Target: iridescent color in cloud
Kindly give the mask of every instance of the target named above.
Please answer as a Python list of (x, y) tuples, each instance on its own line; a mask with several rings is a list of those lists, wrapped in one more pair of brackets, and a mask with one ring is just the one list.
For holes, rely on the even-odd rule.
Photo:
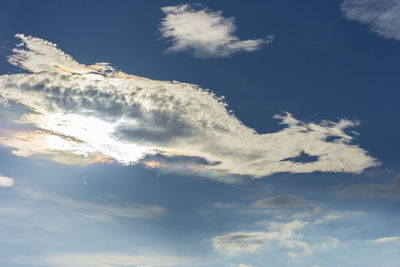
[[(64, 163), (84, 165), (93, 162), (116, 161), (126, 165), (140, 162), (147, 156), (159, 154), (167, 156), (180, 155), (202, 158), (211, 164), (197, 167), (205, 168), (208, 177), (230, 174), (248, 175), (260, 177), (279, 172), (308, 173), (317, 171), (359, 173), (366, 168), (379, 165), (378, 161), (369, 155), (367, 151), (352, 143), (353, 137), (345, 131), (349, 128), (356, 126), (359, 122), (343, 119), (337, 122), (327, 121), (306, 123), (296, 119), (289, 113), (274, 116), (286, 127), (278, 132), (261, 134), (246, 126), (227, 110), (227, 104), (213, 93), (192, 84), (152, 80), (120, 72), (105, 63), (86, 66), (77, 62), (70, 56), (59, 50), (55, 44), (38, 38), (17, 34), (22, 41), (9, 58), (10, 63), (30, 72), (0, 76), (0, 95), (7, 101), (15, 102), (29, 108), (30, 112), (22, 116), (19, 123), (35, 126), (37, 130), (7, 133), (0, 140), (2, 144), (13, 147), (15, 155), (28, 156), (38, 155)], [(159, 167), (202, 176), (203, 171), (182, 168), (182, 165), (165, 167), (161, 163)], [(303, 154), (312, 157), (313, 161), (298, 160)]]

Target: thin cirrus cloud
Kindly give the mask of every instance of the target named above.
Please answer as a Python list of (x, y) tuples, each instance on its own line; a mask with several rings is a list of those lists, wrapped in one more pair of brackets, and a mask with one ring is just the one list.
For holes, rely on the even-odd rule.
[[(34, 126), (9, 129), (1, 132), (0, 143), (13, 148), (13, 154), (20, 156), (37, 156), (68, 164), (85, 165), (96, 162), (118, 162), (125, 165), (140, 163), (174, 172), (174, 168), (168, 168), (169, 160), (158, 161), (160, 155), (166, 159), (170, 158), (201, 159), (187, 168), (179, 165), (177, 169), (181, 173), (187, 171), (194, 175), (199, 174), (213, 178), (229, 175), (246, 175), (261, 177), (280, 172), (301, 173), (320, 172), (337, 172), (360, 173), (366, 168), (379, 165), (379, 161), (370, 156), (367, 151), (352, 143), (353, 137), (346, 132), (347, 128), (356, 126), (359, 122), (343, 119), (337, 122), (327, 121), (306, 123), (296, 119), (289, 113), (274, 116), (286, 127), (278, 132), (261, 134), (246, 126), (227, 110), (227, 104), (213, 93), (192, 84), (153, 80), (123, 73), (103, 63), (87, 66), (79, 63), (59, 49), (53, 43), (37, 38), (19, 34), (15, 36), (22, 40), (9, 58), (10, 63), (31, 73), (0, 75), (0, 95), (8, 102), (15, 102), (31, 110), (19, 119), (18, 124)], [(296, 159), (302, 155), (309, 155), (314, 160), (304, 162)], [(149, 161), (149, 156), (157, 159)], [(329, 140), (334, 135), (335, 140)]]
[(0, 187), (10, 187), (14, 185), (14, 180), (15, 179), (11, 178), (4, 176), (0, 175)]
[(72, 198), (49, 194), (38, 191), (25, 187), (21, 187), (17, 189), (17, 194), (23, 198), (32, 201), (47, 203), (41, 206), (50, 205), (57, 207), (62, 207), (64, 210), (66, 207), (74, 212), (84, 214), (84, 217), (93, 220), (98, 220), (102, 221), (120, 218), (131, 219), (153, 219), (165, 214), (166, 210), (162, 206), (154, 205), (147, 205), (135, 203), (110, 203), (106, 204), (77, 200)]
[(162, 10), (166, 16), (161, 23), (160, 30), (162, 37), (169, 40), (173, 43), (167, 50), (167, 52), (173, 52), (188, 51), (192, 52), (195, 57), (200, 58), (223, 57), (227, 57), (240, 51), (251, 52), (261, 49), (263, 45), (273, 41), (273, 36), (271, 35), (265, 38), (245, 40), (241, 40), (233, 34), (236, 29), (234, 18), (224, 18), (221, 11), (215, 12), (206, 8), (195, 8), (189, 4), (182, 5), (162, 7)]
[(257, 201), (253, 204), (257, 207), (264, 208), (278, 208), (297, 207), (302, 206), (308, 204), (308, 202), (301, 198), (296, 196), (286, 195), (278, 195), (280, 196), (276, 196), (268, 197)]
[(371, 30), (376, 34), (382, 37), (400, 40), (400, 1), (396, 0), (344, 0), (341, 5), (341, 9), (346, 18), (360, 22), (360, 23), (369, 25)]
[(400, 175), (398, 175), (393, 179), (392, 183), (368, 184), (358, 184), (349, 186), (335, 192), (336, 195), (347, 197), (375, 198), (382, 198), (393, 199), (400, 198)]

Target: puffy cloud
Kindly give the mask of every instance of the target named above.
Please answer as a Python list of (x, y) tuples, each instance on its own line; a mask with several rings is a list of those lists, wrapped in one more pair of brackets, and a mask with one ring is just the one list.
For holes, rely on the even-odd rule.
[(347, 19), (356, 20), (361, 23), (370, 25), (371, 30), (376, 33), (376, 34), (385, 38), (392, 38), (400, 41), (400, 2), (397, 0), (344, 0), (341, 5), (341, 9)]
[[(10, 131), (0, 135), (0, 142), (15, 149), (13, 153), (20, 156), (38, 155), (61, 162), (82, 165), (113, 160), (123, 164), (133, 164), (146, 161), (148, 157), (160, 155), (166, 158), (173, 156), (202, 159), (202, 162), (195, 162), (188, 168), (179, 164), (175, 167), (168, 168), (169, 161), (152, 161), (149, 166), (169, 170), (187, 171), (194, 175), (216, 177), (234, 174), (260, 177), (279, 172), (306, 173), (318, 171), (360, 173), (366, 168), (379, 165), (378, 161), (352, 142), (353, 137), (345, 132), (347, 128), (356, 126), (357, 122), (343, 119), (338, 122), (324, 121), (320, 123), (298, 121), (289, 113), (274, 116), (286, 128), (274, 133), (260, 134), (246, 126), (227, 110), (227, 104), (213, 93), (192, 84), (151, 80), (117, 71), (105, 63), (86, 66), (78, 63), (71, 57), (59, 50), (56, 45), (42, 39), (21, 35), (16, 36), (22, 40), (9, 58), (9, 62), (30, 72), (0, 76), (0, 95), (9, 102), (16, 102), (32, 110), (18, 121), (36, 128)], [(311, 162), (294, 160), (303, 153), (317, 159)], [(335, 135), (334, 141), (328, 139)]]
[(394, 179), (392, 183), (384, 184), (371, 184), (353, 185), (343, 188), (335, 193), (340, 196), (350, 197), (354, 197), (387, 198), (400, 198), (400, 175), (397, 175)]
[(308, 202), (301, 198), (296, 196), (286, 195), (281, 195), (277, 196), (269, 197), (259, 200), (253, 204), (258, 207), (271, 208), (279, 208), (292, 207), (296, 207), (304, 205), (308, 203)]
[(234, 18), (224, 18), (221, 11), (215, 12), (205, 8), (197, 9), (187, 4), (182, 5), (162, 7), (162, 10), (166, 16), (161, 23), (160, 31), (163, 37), (171, 40), (172, 46), (168, 48), (168, 52), (191, 51), (195, 57), (201, 58), (214, 57), (226, 57), (241, 51), (251, 52), (260, 49), (263, 44), (267, 44), (273, 40), (273, 36), (268, 36), (267, 38), (247, 40), (240, 40), (232, 34), (237, 30), (234, 22)]
[(14, 179), (4, 176), (0, 175), (0, 187), (10, 187), (14, 185)]
[(400, 239), (400, 238), (396, 236), (394, 237), (385, 237), (373, 240), (372, 241), (373, 243), (377, 243), (378, 244), (390, 242), (395, 241)]

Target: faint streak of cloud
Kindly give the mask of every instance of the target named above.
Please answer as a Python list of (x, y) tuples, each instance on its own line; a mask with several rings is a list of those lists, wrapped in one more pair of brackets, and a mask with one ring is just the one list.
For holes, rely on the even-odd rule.
[(373, 240), (371, 240), (372, 242), (377, 244), (386, 243), (394, 241), (399, 240), (400, 238), (396, 236), (392, 237), (386, 237), (380, 238)]
[(169, 6), (161, 8), (167, 17), (162, 20), (160, 30), (163, 38), (169, 39), (173, 45), (166, 50), (168, 52), (191, 51), (196, 58), (225, 57), (241, 51), (250, 52), (260, 49), (264, 45), (274, 40), (272, 35), (265, 38), (248, 40), (240, 40), (233, 34), (236, 30), (236, 26), (234, 22), (234, 18), (224, 18), (221, 11), (215, 12), (206, 8), (197, 9), (190, 5), (186, 4), (185, 5)]
[(335, 192), (336, 195), (347, 197), (352, 197), (375, 198), (387, 198), (391, 199), (400, 198), (400, 175), (397, 175), (394, 179), (392, 183), (383, 184), (385, 183), (377, 184), (358, 184), (349, 186)]
[(265, 198), (257, 201), (254, 204), (254, 206), (262, 208), (280, 208), (297, 207), (302, 206), (308, 204), (308, 202), (301, 198), (296, 196), (286, 195), (277, 195), (279, 196), (274, 196)]
[(54, 195), (49, 193), (45, 194), (25, 187), (19, 187), (17, 190), (22, 197), (38, 201), (44, 201), (63, 206), (66, 209), (73, 209), (84, 214), (84, 217), (96, 220), (108, 220), (114, 218), (149, 219), (153, 219), (161, 215), (165, 214), (166, 211), (163, 207), (155, 205), (147, 205), (132, 203), (115, 204), (111, 203), (104, 204), (77, 200), (72, 198)]

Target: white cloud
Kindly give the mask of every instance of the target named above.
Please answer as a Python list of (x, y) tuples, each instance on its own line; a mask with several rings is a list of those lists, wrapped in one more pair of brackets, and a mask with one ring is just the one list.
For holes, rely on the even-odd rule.
[(4, 176), (1, 176), (0, 174), (0, 187), (10, 187), (14, 185), (14, 179)]
[(271, 222), (269, 225), (269, 231), (263, 232), (234, 232), (219, 236), (213, 237), (213, 247), (217, 250), (228, 253), (247, 252), (254, 252), (273, 243), (283, 248), (290, 257), (294, 257), (298, 252), (302, 252), (306, 254), (312, 254), (312, 250), (309, 244), (303, 241), (294, 239), (302, 237), (294, 232), (295, 230), (303, 227), (309, 223), (297, 219), (289, 222)]
[[(279, 172), (306, 173), (318, 171), (360, 173), (366, 168), (380, 164), (365, 151), (352, 143), (353, 137), (345, 132), (347, 128), (356, 126), (357, 122), (342, 119), (338, 122), (325, 121), (305, 123), (296, 119), (289, 113), (274, 116), (287, 127), (275, 133), (260, 134), (244, 125), (228, 111), (222, 97), (218, 98), (214, 93), (192, 84), (152, 80), (116, 71), (104, 63), (87, 66), (80, 64), (58, 49), (56, 45), (42, 39), (21, 35), (16, 35), (23, 40), (9, 60), (13, 64), (33, 73), (4, 75), (0, 76), (0, 95), (8, 101), (14, 101), (27, 107), (32, 111), (20, 118), (20, 123), (34, 125), (38, 130), (27, 130), (27, 127), (3, 133), (0, 137), (0, 143), (14, 148), (13, 153), (20, 156), (40, 156), (64, 163), (84, 165), (95, 162), (106, 162), (113, 160), (123, 164), (147, 163), (154, 167), (162, 167), (169, 163), (146, 162), (145, 156), (160, 154), (165, 157), (178, 156), (206, 159), (206, 163), (191, 164), (171, 169), (216, 178), (231, 174), (248, 175), (260, 177)], [(305, 153), (316, 158), (311, 162), (302, 162), (295, 159)], [(330, 136), (340, 137), (332, 142), (325, 139)]]
[(251, 52), (260, 49), (262, 45), (272, 41), (273, 35), (262, 39), (244, 40), (240, 40), (232, 34), (237, 30), (234, 22), (234, 18), (224, 18), (221, 11), (215, 12), (205, 8), (197, 9), (187, 4), (182, 5), (163, 7), (162, 10), (166, 16), (161, 23), (160, 31), (163, 37), (171, 40), (172, 46), (166, 50), (171, 52), (186, 51), (191, 51), (195, 57), (201, 58), (214, 57), (226, 57), (241, 51)]
[(371, 30), (376, 33), (376, 34), (385, 38), (392, 38), (400, 41), (400, 1), (396, 0), (344, 0), (341, 5), (341, 9), (347, 19), (356, 20), (363, 24), (367, 24), (370, 25)]
[(373, 240), (372, 241), (373, 243), (377, 243), (378, 244), (390, 242), (395, 241), (400, 239), (400, 238), (396, 236), (394, 237), (385, 237)]
[(321, 236), (319, 233), (316, 238), (308, 229), (318, 226), (331, 220), (335, 220), (340, 218), (344, 219), (348, 217), (360, 217), (360, 213), (352, 211), (341, 211), (343, 212), (331, 211), (323, 212), (315, 208), (313, 212), (307, 212), (306, 216), (301, 216), (309, 219), (307, 221), (298, 219), (290, 219), (298, 216), (282, 216), (288, 218), (277, 221), (270, 221), (266, 220), (257, 222), (255, 225), (263, 226), (267, 230), (255, 231), (243, 231), (233, 232), (213, 237), (213, 247), (218, 251), (231, 254), (236, 253), (250, 253), (260, 251), (270, 246), (280, 248), (288, 257), (295, 258), (301, 255), (310, 255), (315, 253), (322, 252), (336, 248), (342, 244), (338, 238), (330, 236)]

